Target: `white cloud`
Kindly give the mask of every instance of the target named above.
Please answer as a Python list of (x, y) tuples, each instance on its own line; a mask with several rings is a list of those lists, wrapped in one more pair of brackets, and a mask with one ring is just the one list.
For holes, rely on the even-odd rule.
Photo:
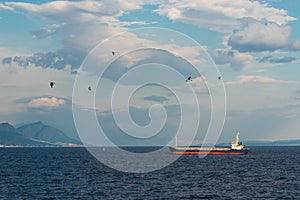
[(265, 3), (259, 3), (258, 1), (240, 0), (233, 1), (229, 0), (209, 0), (211, 1), (203, 0), (194, 1), (184, 0), (170, 0), (162, 3), (157, 11), (161, 15), (165, 15), (171, 19), (171, 20), (180, 21), (197, 25), (201, 27), (206, 27), (212, 30), (215, 30), (221, 32), (230, 32), (234, 29), (239, 27), (241, 23), (240, 20), (247, 18), (251, 18), (257, 20), (266, 20), (270, 22), (276, 23), (280, 25), (284, 24), (297, 19), (288, 15), (286, 10), (274, 8)]
[(276, 57), (270, 56), (266, 56), (257, 60), (261, 63), (268, 62), (269, 62), (273, 64), (280, 63), (289, 63), (299, 60), (299, 58), (297, 57), (292, 56)]
[[(38, 14), (42, 15), (50, 20), (55, 18), (58, 19), (58, 18), (62, 19), (66, 17), (68, 21), (72, 18), (86, 20), (91, 18), (89, 17), (104, 16), (109, 16), (118, 15), (125, 11), (134, 10), (140, 8), (140, 3), (131, 1), (130, 2), (126, 2), (119, 0), (114, 1), (110, 1), (106, 0), (107, 1), (55, 1), (42, 4), (37, 4), (18, 2), (7, 2), (6, 4), (17, 9), (22, 9), (32, 13)], [(78, 15), (74, 15), (75, 12)]]
[(55, 97), (39, 97), (41, 98), (32, 99), (28, 104), (29, 107), (34, 108), (46, 107), (47, 108), (56, 108), (61, 105), (65, 104), (65, 100), (64, 99), (60, 99)]
[(298, 40), (296, 40), (292, 42), (292, 44), (291, 48), (294, 50), (300, 50), (300, 41)]
[(297, 19), (288, 15), (287, 11), (283, 9), (279, 9), (272, 7), (266, 3), (256, 1), (244, 0), (230, 1), (232, 0), (212, 0), (208, 1), (204, 0), (195, 1), (181, 0), (169, 0), (162, 3), (156, 11), (161, 15), (165, 15), (172, 20), (192, 24), (222, 33), (232, 33), (229, 38), (226, 37), (225, 45), (228, 45), (241, 52), (249, 52), (272, 51), (280, 49), (300, 50), (300, 43), (298, 40), (294, 41), (290, 38), (291, 34), (291, 27), (286, 24)]
[(240, 30), (236, 31), (230, 36), (228, 40), (228, 44), (233, 48), (238, 50), (241, 52), (251, 52), (270, 51), (274, 51), (280, 49), (290, 49), (299, 50), (299, 44), (298, 46), (299, 41), (291, 41), (291, 33), (292, 27), (285, 25), (279, 25), (274, 23), (262, 22), (253, 22), (255, 23), (250, 23), (245, 27)]
[(298, 81), (289, 81), (274, 79), (269, 77), (257, 76), (252, 76), (242, 75), (241, 77), (240, 75), (236, 81), (229, 82), (225, 82), (225, 85), (229, 86), (234, 85), (238, 85), (250, 83), (257, 83), (268, 84), (272, 83), (287, 84), (299, 84), (300, 82)]
[[(121, 15), (126, 12), (140, 8), (141, 3), (137, 1), (133, 2), (118, 1), (55, 1), (43, 4), (39, 4), (16, 2), (9, 2), (8, 5), (18, 10), (23, 10), (27, 12), (41, 17), (47, 24), (42, 29), (33, 31), (31, 32), (35, 38), (40, 39), (53, 35), (62, 40), (63, 47), (56, 52), (52, 53), (61, 55), (64, 59), (63, 60), (66, 64), (70, 64), (74, 68), (78, 68), (89, 51), (105, 39), (111, 36), (127, 30), (126, 28), (122, 27), (118, 18)], [(129, 25), (124, 22), (123, 26)]]
[[(62, 68), (61, 64), (69, 64), (73, 69), (79, 67), (85, 57), (93, 47), (109, 37), (127, 30), (124, 26), (138, 22), (133, 22), (120, 21), (118, 17), (127, 12), (142, 8), (142, 5), (150, 2), (133, 1), (135, 2), (111, 1), (95, 1), (56, 1), (42, 4), (38, 4), (15, 2), (9, 2), (8, 5), (16, 9), (21, 9), (33, 14), (41, 16), (48, 24), (44, 28), (31, 32), (37, 38), (44, 38), (52, 35), (56, 35), (62, 38), (63, 44), (63, 48), (51, 54), (60, 55), (62, 59), (59, 63), (59, 67)], [(228, 0), (219, 0), (205, 1), (201, 0), (198, 2), (170, 0), (159, 2), (159, 9), (156, 11), (162, 15), (166, 15), (171, 19), (199, 25), (220, 31), (228, 30), (239, 29), (245, 21), (252, 21), (266, 20), (274, 23), (268, 26), (261, 23), (257, 23), (265, 27), (259, 28), (263, 31), (253, 31), (257, 29), (253, 23), (248, 26), (249, 31), (245, 29), (237, 31), (227, 38), (229, 45), (240, 51), (252, 51), (259, 44), (262, 48), (273, 49), (277, 49), (291, 45), (291, 48), (296, 49), (300, 47), (299, 41), (290, 42), (290, 27), (276, 24), (284, 24), (296, 19), (288, 16), (286, 11), (270, 7), (266, 4), (245, 0), (241, 0), (233, 2)], [(215, 59), (217, 64), (225, 64), (229, 63), (232, 68), (237, 69), (246, 69), (250, 64), (253, 57), (249, 54), (243, 54), (234, 50), (223, 50), (221, 53), (218, 49), (214, 54)], [(138, 46), (138, 44), (147, 42), (133, 34), (129, 34), (130, 39), (125, 37), (121, 45), (128, 46)], [(199, 53), (190, 47), (184, 49), (181, 47), (182, 52), (191, 57)], [(108, 52), (115, 51), (120, 51), (120, 41), (108, 48)], [(52, 61), (48, 58), (39, 60), (52, 62), (42, 66), (53, 66)], [(264, 36), (271, 32), (274, 32), (271, 37)], [(151, 45), (151, 41), (146, 44)], [(48, 53), (43, 55), (47, 57)], [(146, 22), (139, 22), (142, 24)]]
[(14, 11), (14, 8), (8, 6), (3, 4), (4, 3), (0, 3), (0, 10), (5, 10)]
[[(16, 103), (20, 99), (25, 99), (31, 97), (50, 97), (54, 96), (60, 99), (70, 99), (72, 93), (73, 83), (75, 76), (70, 73), (70, 71), (60, 70), (50, 68), (44, 69), (46, 68), (36, 67), (32, 65), (28, 65), (26, 68), (20, 67), (15, 63), (13, 63), (10, 65), (0, 64), (0, 82), (1, 92), (0, 96), (2, 100), (1, 101), (1, 106), (7, 108), (8, 112), (6, 113), (0, 113), (3, 115), (22, 113), (26, 112), (27, 105), (28, 101), (24, 103)], [(55, 81), (55, 88), (49, 88), (49, 81)]]
[(190, 83), (194, 90), (194, 91), (199, 92), (208, 92), (207, 86), (204, 80), (200, 75), (199, 77), (193, 78), (191, 82)]
[(170, 0), (162, 3), (157, 11), (160, 15), (165, 15), (172, 20), (193, 24), (213, 30), (221, 32), (233, 32), (226, 43), (228, 45), (241, 52), (273, 51), (279, 49), (300, 50), (300, 41), (296, 40), (292, 41), (290, 37), (291, 35), (291, 27), (286, 24), (297, 19), (288, 15), (287, 11), (282, 9), (278, 9), (270, 6), (266, 3), (256, 1), (242, 0), (235, 1), (233, 2), (229, 0), (195, 1), (191, 2), (186, 0), (180, 1), (174, 0)]
[(56, 30), (55, 29), (47, 28), (42, 28), (44, 29), (36, 30), (31, 32), (34, 38), (39, 39), (45, 38), (54, 34), (55, 34)]
[(235, 50), (221, 49), (216, 49), (213, 54), (212, 56), (216, 64), (220, 64), (221, 65), (225, 64), (229, 64), (231, 68), (238, 70), (243, 69), (245, 69), (249, 67), (253, 59), (253, 56), (249, 54), (245, 53), (241, 53)]

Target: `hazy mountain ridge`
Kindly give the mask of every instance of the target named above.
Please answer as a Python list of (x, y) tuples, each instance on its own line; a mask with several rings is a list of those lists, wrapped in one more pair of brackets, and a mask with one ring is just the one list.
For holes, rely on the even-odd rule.
[(49, 147), (54, 146), (52, 147), (63, 146), (74, 146), (81, 145), (80, 142), (67, 136), (60, 130), (50, 126), (45, 125), (41, 122), (38, 122), (24, 125), (18, 128), (14, 127), (10, 124), (6, 122), (4, 123), (0, 123), (0, 145), (5, 146), (36, 146), (41, 147), (45, 146)]
[[(37, 122), (23, 125), (17, 128), (6, 122), (4, 123), (0, 123), (0, 145), (7, 146), (36, 146), (40, 147), (49, 146), (80, 146), (83, 144), (79, 141), (69, 137), (59, 129), (46, 125), (41, 122)], [(245, 147), (258, 146), (300, 146), (300, 139), (296, 139), (292, 140), (288, 140), (268, 141), (244, 141)], [(208, 145), (211, 146), (230, 146), (230, 143), (220, 143), (216, 145)], [(202, 146), (200, 145), (193, 145), (196, 146)]]
[[(246, 147), (253, 146), (300, 146), (300, 139), (296, 139), (292, 140), (286, 140), (268, 141), (253, 141), (255, 140), (249, 141), (251, 140), (242, 142)], [(216, 146), (230, 146), (230, 143), (221, 143)]]
[(36, 141), (23, 135), (19, 133), (17, 129), (8, 123), (4, 123), (0, 124), (0, 145), (11, 146), (41, 146), (46, 145), (42, 142)]
[(46, 125), (45, 125), (41, 122), (37, 122), (35, 123), (27, 124), (20, 127), (17, 130), (23, 135), (34, 139), (41, 140), (53, 143), (64, 143), (81, 144), (80, 142), (67, 136), (67, 135), (60, 130), (56, 128)]
[(0, 126), (0, 131), (12, 132), (16, 132), (17, 131), (15, 127), (14, 127), (10, 124), (7, 122), (3, 122), (5, 123), (1, 123)]
[(293, 140), (285, 140), (269, 141), (247, 141), (246, 140), (245, 145), (250, 146), (300, 146), (300, 139), (295, 139)]

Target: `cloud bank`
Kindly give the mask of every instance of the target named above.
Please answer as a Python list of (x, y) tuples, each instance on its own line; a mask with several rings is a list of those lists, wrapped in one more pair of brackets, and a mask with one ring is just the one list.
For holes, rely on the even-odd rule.
[(274, 8), (265, 3), (261, 3), (257, 1), (241, 0), (234, 1), (228, 0), (212, 0), (208, 1), (204, 0), (195, 1), (183, 0), (169, 0), (162, 3), (157, 10), (160, 15), (168, 16), (171, 20), (194, 24), (198, 26), (208, 28), (215, 31), (229, 33), (233, 30), (239, 28), (243, 22), (243, 20), (248, 18), (259, 21), (264, 20), (281, 25), (297, 19), (288, 15), (286, 10)]
[(252, 52), (273, 51), (283, 49), (296, 50), (300, 50), (298, 45), (299, 41), (291, 41), (291, 33), (292, 27), (285, 25), (280, 25), (275, 23), (263, 22), (256, 22), (254, 23), (249, 23), (243, 28), (239, 30), (234, 31), (230, 36), (228, 40), (228, 45), (237, 50), (241, 52)]
[(148, 96), (144, 97), (144, 100), (149, 101), (163, 103), (169, 100), (169, 99), (163, 96), (159, 96), (151, 95), (153, 96)]
[(298, 57), (290, 56), (279, 57), (279, 58), (271, 56), (266, 56), (257, 60), (261, 63), (268, 62), (269, 62), (273, 64), (280, 63), (289, 63), (299, 60), (299, 58)]
[[(34, 38), (39, 39), (44, 39), (51, 36), (55, 36), (62, 40), (63, 47), (53, 52), (37, 53), (21, 60), (18, 56), (2, 60), (3, 63), (7, 64), (13, 61), (18, 62), (21, 66), (25, 66), (31, 63), (37, 66), (63, 69), (66, 65), (70, 65), (72, 69), (77, 69), (93, 47), (105, 39), (128, 29), (125, 26), (137, 24), (144, 25), (148, 23), (144, 22), (120, 21), (120, 17), (125, 14), (137, 10), (142, 10), (144, 5), (154, 4), (158, 7), (154, 12), (167, 17), (171, 20), (191, 24), (224, 34), (224, 48), (216, 49), (213, 56), (217, 64), (227, 64), (234, 69), (245, 69), (249, 67), (252, 57), (251, 53), (282, 50), (300, 50), (300, 41), (291, 39), (292, 28), (287, 24), (298, 19), (288, 15), (287, 10), (275, 8), (266, 3), (256, 1), (242, 0), (233, 1), (229, 0), (214, 0), (208, 1), (204, 0), (194, 1), (183, 0), (149, 1), (134, 1), (126, 2), (119, 0), (113, 1), (106, 0), (102, 1), (56, 1), (40, 4), (16, 2), (8, 2), (0, 5), (0, 9), (23, 11), (41, 17), (47, 24), (42, 28), (31, 32)], [(112, 48), (107, 51), (114, 51)], [(135, 40), (134, 36), (131, 40)]]
[(241, 53), (237, 50), (221, 49), (216, 49), (213, 54), (212, 56), (216, 64), (222, 65), (227, 64), (229, 64), (231, 68), (236, 69), (234, 70), (239, 70), (248, 68), (251, 63), (253, 59), (253, 56), (249, 55), (251, 54)]

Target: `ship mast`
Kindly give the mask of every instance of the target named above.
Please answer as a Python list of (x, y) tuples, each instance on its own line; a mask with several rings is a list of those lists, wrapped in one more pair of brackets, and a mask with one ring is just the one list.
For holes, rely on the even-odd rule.
[(237, 132), (236, 137), (236, 144), (238, 144), (239, 140), (239, 132)]

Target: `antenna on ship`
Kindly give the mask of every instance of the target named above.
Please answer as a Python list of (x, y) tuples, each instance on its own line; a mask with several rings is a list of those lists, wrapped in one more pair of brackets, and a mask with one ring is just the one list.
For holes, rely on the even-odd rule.
[(239, 130), (236, 135), (236, 144), (238, 144), (239, 140), (239, 132), (240, 134)]

